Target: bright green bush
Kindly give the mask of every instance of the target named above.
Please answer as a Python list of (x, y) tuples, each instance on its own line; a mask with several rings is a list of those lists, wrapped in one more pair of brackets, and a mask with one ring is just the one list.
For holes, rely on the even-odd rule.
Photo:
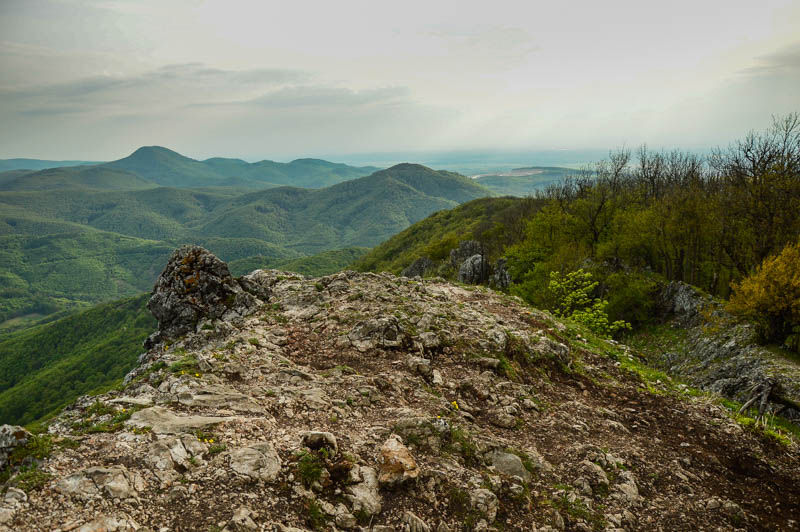
[(618, 331), (631, 328), (630, 324), (621, 320), (610, 322), (606, 309), (608, 301), (597, 297), (593, 295), (599, 283), (593, 280), (591, 273), (581, 269), (562, 275), (557, 272), (551, 272), (548, 288), (556, 303), (552, 311), (557, 317), (568, 318), (584, 325), (597, 334), (606, 337), (610, 337)]

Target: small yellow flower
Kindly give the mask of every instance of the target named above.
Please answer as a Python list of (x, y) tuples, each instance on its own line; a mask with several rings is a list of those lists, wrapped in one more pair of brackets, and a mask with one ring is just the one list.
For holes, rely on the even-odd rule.
[(210, 443), (214, 443), (214, 439), (212, 438), (207, 441)]
[(185, 370), (182, 370), (181, 373), (181, 375), (184, 375), (185, 374)]
[(459, 408), (459, 407), (456, 400), (452, 401), (451, 403), (456, 410), (460, 409)]
[(195, 377), (200, 377), (200, 373), (195, 373)]

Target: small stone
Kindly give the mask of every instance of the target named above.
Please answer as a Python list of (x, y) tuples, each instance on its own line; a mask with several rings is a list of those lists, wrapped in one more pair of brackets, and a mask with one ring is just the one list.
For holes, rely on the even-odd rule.
[(377, 472), (373, 468), (365, 466), (360, 466), (360, 475), (364, 481), (346, 487), (347, 497), (351, 504), (353, 512), (363, 512), (370, 516), (375, 515), (380, 513), (382, 508)]
[(355, 516), (349, 512), (343, 504), (339, 504), (336, 508), (335, 515), (335, 522), (337, 526), (347, 530), (357, 527), (357, 520)]
[(471, 505), (484, 514), (490, 522), (494, 522), (499, 505), (498, 497), (492, 492), (486, 489), (480, 488), (470, 492), (470, 501)]
[(335, 437), (331, 432), (310, 431), (303, 434), (302, 439), (302, 444), (313, 450), (318, 450), (324, 447), (329, 450), (331, 456), (335, 456), (338, 452), (338, 445)]
[(531, 474), (525, 467), (520, 457), (515, 454), (509, 453), (500, 450), (496, 450), (489, 455), (488, 460), (493, 467), (499, 472), (512, 477), (515, 476), (519, 477), (525, 482), (529, 482), (531, 478)]
[(242, 506), (235, 510), (230, 524), (232, 529), (238, 531), (257, 530), (258, 526), (251, 517), (253, 514), (252, 510), (244, 506)]

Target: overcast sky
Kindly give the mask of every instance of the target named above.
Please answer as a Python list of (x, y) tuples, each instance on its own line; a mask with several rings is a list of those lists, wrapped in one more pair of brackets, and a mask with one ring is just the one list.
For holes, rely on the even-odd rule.
[(353, 153), (446, 150), (610, 149), (625, 144), (701, 149), (739, 138), (750, 129), (764, 129), (775, 115), (800, 110), (800, 2), (772, 0), (572, 1), (370, 1), (0, 0), (0, 157), (108, 160), (123, 157), (141, 145), (164, 145), (192, 157), (229, 156), (252, 160)]

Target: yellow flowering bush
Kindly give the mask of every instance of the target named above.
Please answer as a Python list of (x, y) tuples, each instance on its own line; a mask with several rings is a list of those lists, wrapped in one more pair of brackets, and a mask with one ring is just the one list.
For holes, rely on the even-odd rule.
[(756, 322), (765, 340), (771, 341), (786, 342), (787, 346), (796, 351), (800, 351), (800, 242), (785, 247), (777, 256), (765, 259), (757, 270), (737, 284), (732, 285), (733, 292), (727, 308), (732, 312)]

